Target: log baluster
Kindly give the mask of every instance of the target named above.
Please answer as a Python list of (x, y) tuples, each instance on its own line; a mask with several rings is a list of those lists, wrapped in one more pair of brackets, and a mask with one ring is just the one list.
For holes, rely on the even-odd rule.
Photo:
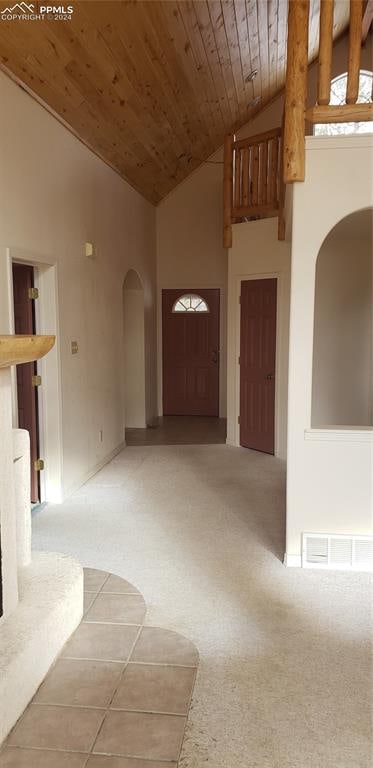
[(278, 138), (274, 138), (271, 143), (271, 150), (270, 173), (269, 197), (269, 201), (277, 205), (278, 199), (277, 180), (278, 182)]
[(356, 104), (358, 98), (359, 86), (360, 65), (362, 33), (363, 9), (363, 4), (362, 0), (350, 0), (350, 16), (349, 39), (348, 66), (348, 72), (346, 98), (346, 104)]
[(241, 150), (235, 149), (234, 154), (234, 207), (240, 207), (242, 203), (241, 202)]
[(330, 97), (332, 70), (333, 32), (334, 0), (321, 0), (320, 7), (319, 57), (318, 64), (318, 93), (317, 100), (319, 105), (327, 105), (330, 101)]
[(252, 186), (251, 205), (253, 206), (258, 205), (258, 193), (259, 171), (259, 145), (255, 144), (252, 151)]
[(244, 148), (242, 151), (242, 203), (244, 207), (249, 206), (249, 167), (250, 157), (249, 148)]
[(268, 175), (268, 142), (264, 141), (260, 146), (260, 188), (259, 203), (264, 205), (267, 201)]

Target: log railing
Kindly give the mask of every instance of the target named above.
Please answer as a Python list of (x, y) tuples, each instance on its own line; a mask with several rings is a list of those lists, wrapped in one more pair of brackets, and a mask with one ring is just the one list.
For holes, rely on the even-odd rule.
[(346, 105), (330, 105), (332, 74), (334, 0), (320, 0), (320, 24), (317, 99), (317, 105), (306, 109), (308, 82), (308, 37), (310, 0), (289, 0), (285, 105), (283, 128), (240, 140), (231, 135), (226, 137), (224, 147), (224, 247), (230, 248), (232, 244), (232, 224), (252, 218), (262, 218), (278, 214), (279, 220), (278, 235), (280, 240), (285, 238), (284, 212), (285, 184), (305, 179), (305, 146), (306, 120), (311, 123), (335, 123), (368, 121), (373, 120), (373, 103), (358, 103), (361, 50), (373, 21), (373, 0), (350, 0), (350, 19), (347, 69), (348, 69)]
[(226, 137), (224, 147), (224, 247), (230, 248), (232, 244), (232, 224), (255, 218), (262, 218), (278, 215), (280, 206), (283, 202), (282, 177), (280, 172), (281, 164), (281, 128), (277, 128), (265, 133), (238, 140), (232, 134)]
[(332, 73), (333, 28), (334, 0), (320, 0), (320, 21), (317, 105), (306, 110), (308, 55), (308, 31), (310, 0), (289, 0), (286, 85), (285, 90), (285, 117), (283, 150), (284, 182), (305, 181), (305, 122), (316, 123), (335, 123), (369, 121), (373, 119), (373, 103), (357, 103), (359, 87), (361, 48), (372, 22), (373, 14), (373, 0), (363, 3), (363, 0), (350, 0), (350, 20), (347, 71), (348, 71), (346, 101), (346, 105), (330, 105)]

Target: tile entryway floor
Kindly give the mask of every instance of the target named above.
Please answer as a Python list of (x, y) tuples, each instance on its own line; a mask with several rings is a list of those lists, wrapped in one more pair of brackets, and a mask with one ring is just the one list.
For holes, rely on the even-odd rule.
[(145, 428), (127, 428), (125, 434), (127, 446), (185, 445), (220, 444), (226, 444), (226, 419), (216, 417), (196, 416), (165, 416), (157, 419), (152, 425)]
[(0, 755), (0, 768), (176, 768), (182, 744), (198, 663), (198, 654), (194, 645), (184, 637), (168, 630), (143, 625), (147, 606), (138, 590), (126, 581), (114, 575), (85, 568), (84, 618), (22, 716), (10, 734)]

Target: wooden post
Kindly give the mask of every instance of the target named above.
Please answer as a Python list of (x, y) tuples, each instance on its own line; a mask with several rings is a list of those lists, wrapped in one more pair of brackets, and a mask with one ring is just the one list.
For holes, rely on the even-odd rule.
[(286, 189), (285, 184), (283, 178), (283, 170), (282, 166), (283, 160), (283, 152), (281, 151), (280, 157), (279, 180), (279, 200), (278, 223), (278, 240), (282, 241), (285, 240), (286, 229), (285, 224), (285, 201)]
[(332, 72), (333, 29), (334, 0), (321, 0), (320, 9), (320, 36), (318, 68), (318, 96), (317, 100), (319, 105), (328, 105), (330, 101), (331, 78)]
[(280, 149), (279, 180), (279, 200), (278, 223), (278, 241), (284, 241), (286, 233), (285, 214), (285, 205), (286, 189), (283, 177), (283, 150), (282, 146), (283, 142), (285, 113), (283, 112), (281, 128), (280, 145)]
[(308, 45), (309, 0), (289, 0), (287, 56), (285, 99), (284, 152), (284, 183), (290, 183), (296, 181), (304, 181), (305, 175), (305, 111), (307, 91)]
[(346, 96), (346, 104), (355, 104), (358, 98), (359, 86), (360, 62), (361, 52), (362, 36), (363, 4), (362, 0), (350, 0), (350, 16), (349, 39), (348, 66), (348, 74)]
[(234, 138), (232, 134), (225, 136), (224, 145), (224, 168), (223, 191), (223, 221), (224, 225), (223, 234), (223, 248), (232, 248), (232, 213), (233, 191), (233, 144)]

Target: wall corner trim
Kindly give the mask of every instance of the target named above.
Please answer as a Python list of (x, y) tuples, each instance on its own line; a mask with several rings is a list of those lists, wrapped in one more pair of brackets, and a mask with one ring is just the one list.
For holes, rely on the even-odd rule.
[(226, 445), (233, 447), (238, 447), (240, 446), (236, 443), (235, 439), (230, 436), (227, 436), (226, 439)]
[(298, 555), (285, 553), (283, 562), (286, 568), (292, 567), (301, 568), (302, 566), (302, 559), (301, 555)]

